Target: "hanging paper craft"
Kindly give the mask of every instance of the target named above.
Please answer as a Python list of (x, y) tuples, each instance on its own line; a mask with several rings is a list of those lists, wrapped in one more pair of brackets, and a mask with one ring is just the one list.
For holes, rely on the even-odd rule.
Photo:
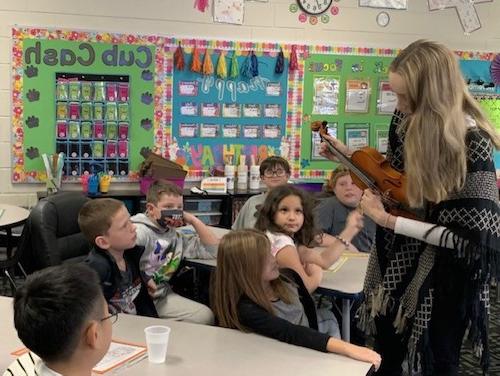
[(250, 65), (252, 77), (257, 77), (259, 74), (258, 65), (258, 61), (257, 57), (252, 50), (250, 58)]
[(345, 112), (359, 112), (364, 113), (368, 112), (370, 95), (370, 90), (369, 81), (355, 80), (350, 80), (346, 82), (347, 89), (346, 92), (346, 99)]
[(494, 83), (496, 86), (500, 86), (500, 54), (497, 54), (495, 58), (491, 63), (490, 68), (490, 73)]
[(177, 70), (184, 70), (185, 65), (184, 56), (183, 50), (180, 43), (179, 44), (174, 54), (174, 63)]
[(206, 50), (203, 62), (203, 74), (207, 76), (210, 75), (212, 75), (214, 72), (213, 64), (211, 58), (208, 48)]
[(239, 75), (239, 67), (237, 58), (236, 53), (234, 50), (231, 61), (231, 65), (230, 78), (236, 79)]
[(201, 12), (205, 12), (209, 5), (209, 0), (195, 0), (194, 7), (195, 8), (199, 10)]
[(339, 87), (339, 81), (337, 78), (325, 77), (315, 77), (313, 84), (314, 88), (313, 103), (313, 107), (312, 114), (327, 115), (338, 115)]
[(292, 46), (290, 56), (289, 71), (294, 71), (298, 69), (298, 62), (297, 60), (296, 45)]
[(481, 28), (481, 24), (475, 6), (477, 4), (489, 2), (493, 2), (490, 0), (428, 0), (429, 8), (430, 11), (441, 10), (448, 8), (456, 8), (457, 13), (461, 23), (463, 29), (465, 33), (470, 33)]
[(282, 74), (284, 70), (284, 56), (283, 51), (280, 47), (280, 51), (278, 54), (275, 67), (275, 73), (278, 74)]
[(191, 67), (191, 71), (198, 73), (202, 73), (202, 66), (199, 54), (199, 52), (196, 46), (195, 46), (193, 50), (192, 57)]
[(227, 77), (227, 71), (226, 60), (224, 51), (221, 51), (218, 61), (216, 70), (218, 78), (226, 79)]
[(243, 24), (244, 6), (244, 0), (214, 0), (213, 8), (214, 10), (214, 21), (216, 22), (236, 24)]
[(407, 0), (359, 0), (359, 6), (362, 7), (383, 8), (398, 9), (407, 9)]
[(248, 79), (254, 78), (253, 77), (251, 62), (251, 53), (249, 52), (243, 63), (241, 67), (240, 72), (241, 77)]
[(388, 81), (383, 80), (379, 82), (379, 96), (377, 102), (377, 114), (392, 114), (396, 108), (397, 102), (397, 97), (395, 93), (391, 89), (390, 85)]

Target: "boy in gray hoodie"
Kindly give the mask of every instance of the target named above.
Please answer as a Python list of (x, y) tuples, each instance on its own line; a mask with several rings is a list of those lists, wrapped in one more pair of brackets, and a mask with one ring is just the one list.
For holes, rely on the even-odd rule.
[[(137, 239), (135, 244), (144, 246), (145, 250), (140, 261), (140, 269), (147, 284), (150, 295), (154, 298), (155, 306), (160, 317), (203, 324), (213, 324), (214, 320), (213, 313), (207, 306), (181, 296), (173, 292), (169, 282), (178, 269), (183, 258), (215, 259), (217, 247), (219, 240), (206, 225), (193, 215), (187, 212), (183, 212), (183, 201), (182, 190), (176, 185), (166, 182), (155, 182), (150, 187), (147, 194), (146, 213), (134, 215), (131, 219), (136, 226)], [(193, 226), (197, 234), (186, 234), (176, 231), (176, 227), (182, 225), (182, 217), (185, 223)]]

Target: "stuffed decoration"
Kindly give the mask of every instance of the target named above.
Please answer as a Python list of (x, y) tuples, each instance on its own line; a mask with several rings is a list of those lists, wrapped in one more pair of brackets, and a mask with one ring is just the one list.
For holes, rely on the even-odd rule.
[(290, 57), (289, 70), (290, 71), (294, 71), (298, 69), (297, 55), (296, 51), (296, 47), (294, 44), (291, 49)]
[(174, 54), (174, 64), (177, 70), (184, 70), (185, 65), (184, 56), (183, 50), (181, 45), (179, 41), (179, 44)]
[(237, 58), (236, 53), (236, 51), (234, 51), (232, 56), (231, 63), (230, 78), (235, 79), (239, 76), (239, 67)]
[(284, 70), (284, 64), (285, 66), (284, 60), (284, 56), (282, 48), (280, 48), (280, 52), (278, 54), (275, 67), (275, 73), (278, 74), (282, 74)]
[(227, 77), (227, 71), (226, 60), (224, 51), (221, 51), (217, 64), (216, 72), (218, 77), (224, 79), (228, 78)]
[(193, 52), (191, 64), (191, 71), (198, 73), (202, 73), (202, 66), (199, 54), (199, 52), (196, 46), (195, 46), (193, 50)]
[(205, 54), (203, 62), (203, 74), (206, 75), (210, 75), (214, 73), (214, 69), (210, 54), (208, 49), (207, 47)]

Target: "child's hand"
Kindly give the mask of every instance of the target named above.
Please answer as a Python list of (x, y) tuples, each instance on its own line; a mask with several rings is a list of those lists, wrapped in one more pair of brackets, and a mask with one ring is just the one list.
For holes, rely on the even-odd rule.
[(349, 231), (349, 235), (353, 237), (363, 228), (363, 216), (360, 212), (359, 210), (354, 210), (350, 212), (348, 216), (347, 216), (345, 229)]
[(147, 287), (149, 295), (153, 298), (157, 290), (157, 286), (153, 279), (150, 279), (147, 283)]
[(197, 219), (194, 215), (188, 212), (184, 211), (183, 214), (184, 222), (189, 225), (192, 225), (194, 221), (198, 220)]
[(379, 369), (382, 360), (380, 355), (376, 352), (368, 348), (349, 344), (346, 350), (346, 355), (354, 359), (366, 362), (372, 363), (377, 371)]

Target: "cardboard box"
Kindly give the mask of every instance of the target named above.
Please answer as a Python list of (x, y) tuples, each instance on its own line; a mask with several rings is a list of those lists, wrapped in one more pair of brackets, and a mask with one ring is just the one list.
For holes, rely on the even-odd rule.
[(140, 175), (142, 176), (140, 179), (140, 190), (142, 194), (146, 194), (151, 184), (156, 181), (163, 181), (161, 180), (172, 182), (182, 188), (184, 187), (185, 176), (187, 175), (187, 171), (182, 168), (182, 166), (176, 163), (153, 153), (150, 153), (140, 167)]

